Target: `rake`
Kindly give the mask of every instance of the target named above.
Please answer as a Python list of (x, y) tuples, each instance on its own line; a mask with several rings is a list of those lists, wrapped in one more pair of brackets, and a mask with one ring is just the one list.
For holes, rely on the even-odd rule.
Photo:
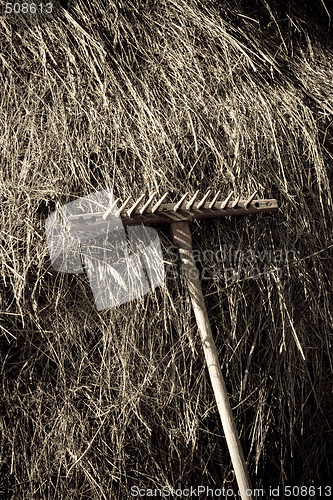
[(246, 464), (234, 421), (230, 404), (219, 362), (217, 349), (214, 342), (198, 273), (191, 272), (196, 266), (193, 255), (191, 235), (189, 225), (193, 220), (206, 219), (265, 213), (278, 211), (278, 202), (274, 199), (255, 199), (257, 191), (243, 201), (237, 195), (232, 202), (233, 191), (223, 200), (218, 200), (221, 191), (217, 192), (212, 200), (208, 201), (211, 191), (209, 191), (198, 201), (199, 190), (190, 199), (186, 201), (189, 194), (185, 193), (177, 203), (163, 203), (167, 197), (167, 192), (153, 205), (157, 193), (153, 193), (144, 204), (143, 200), (146, 195), (141, 195), (128, 210), (130, 196), (117, 210), (117, 204), (120, 199), (113, 201), (107, 211), (72, 215), (66, 222), (72, 234), (78, 231), (102, 228), (116, 228), (120, 224), (127, 226), (159, 224), (170, 225), (171, 234), (174, 245), (178, 247), (180, 258), (187, 281), (189, 292), (199, 331), (210, 377), (217, 405), (239, 489), (239, 494), (243, 500), (252, 498), (252, 488)]

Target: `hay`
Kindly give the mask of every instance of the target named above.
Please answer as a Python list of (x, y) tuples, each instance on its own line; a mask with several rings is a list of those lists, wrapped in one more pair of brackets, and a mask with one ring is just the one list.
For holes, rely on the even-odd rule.
[[(227, 450), (191, 311), (186, 306), (186, 288), (181, 278), (167, 281), (165, 286), (135, 302), (97, 313), (86, 276), (57, 273), (50, 265), (44, 226), (46, 217), (54, 208), (94, 191), (112, 188), (120, 199), (169, 190), (173, 201), (186, 191), (213, 189), (249, 195), (256, 188), (261, 196), (279, 198), (282, 208), (280, 214), (195, 224), (192, 228), (194, 248), (201, 252), (226, 250), (226, 260), (199, 262), (207, 277), (202, 284), (226, 382), (253, 484), (269, 493), (269, 487), (332, 484), (332, 287), (332, 179), (333, 153), (331, 127), (333, 110), (332, 55), (328, 48), (330, 15), (326, 2), (285, 2), (284, 11), (273, 1), (232, 2), (167, 0), (152, 1), (86, 2), (79, 0), (66, 10), (56, 3), (53, 16), (43, 15), (36, 21), (18, 16), (0, 17), (1, 106), (0, 239), (1, 375), (0, 498), (131, 498), (131, 486), (150, 488), (206, 485), (212, 488), (235, 487)], [(167, 262), (171, 235), (160, 235)]]

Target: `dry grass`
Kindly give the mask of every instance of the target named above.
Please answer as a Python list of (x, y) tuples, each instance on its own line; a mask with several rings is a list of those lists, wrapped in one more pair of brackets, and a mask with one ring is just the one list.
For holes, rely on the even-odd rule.
[[(202, 283), (222, 366), (254, 487), (332, 484), (333, 379), (332, 348), (332, 191), (333, 149), (331, 128), (333, 109), (332, 39), (328, 34), (330, 18), (325, 1), (287, 3), (283, 13), (273, 1), (227, 2), (184, 0), (84, 2), (80, 0), (67, 11), (57, 5), (54, 17), (34, 23), (0, 17), (0, 123), (0, 223), (0, 320), (1, 366), (0, 499), (127, 499), (132, 485), (145, 487), (189, 485), (234, 486), (232, 470), (192, 314), (186, 310), (187, 288), (181, 279), (171, 281), (140, 300), (98, 314), (86, 276), (59, 274), (51, 268), (43, 223), (52, 209), (91, 192), (111, 187), (120, 198), (169, 191), (172, 200), (187, 191), (215, 189), (247, 195), (257, 188), (261, 196), (278, 198), (282, 205), (280, 214), (201, 223), (192, 227), (194, 247), (201, 250), (238, 249), (294, 251), (295, 258), (276, 264), (266, 255), (264, 262), (272, 272), (257, 279), (240, 279), (230, 282), (213, 275)], [(169, 233), (160, 234), (165, 253), (170, 243)]]

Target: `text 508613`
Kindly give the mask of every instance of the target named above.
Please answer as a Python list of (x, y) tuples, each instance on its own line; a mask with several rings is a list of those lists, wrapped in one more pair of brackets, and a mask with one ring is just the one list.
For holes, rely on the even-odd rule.
[(40, 13), (51, 14), (53, 10), (53, 3), (38, 3), (40, 4), (32, 3), (6, 3), (5, 8), (5, 14), (33, 14)]

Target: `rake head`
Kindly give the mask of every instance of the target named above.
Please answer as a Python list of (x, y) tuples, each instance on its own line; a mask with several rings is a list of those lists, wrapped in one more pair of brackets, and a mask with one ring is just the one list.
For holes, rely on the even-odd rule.
[(274, 212), (278, 211), (278, 202), (274, 199), (254, 199), (257, 191), (247, 198), (242, 200), (237, 195), (232, 202), (233, 191), (225, 199), (218, 200), (220, 191), (217, 192), (211, 201), (208, 201), (210, 190), (197, 202), (199, 190), (186, 202), (189, 193), (185, 193), (177, 203), (163, 203), (169, 193), (165, 193), (154, 205), (153, 202), (157, 193), (153, 193), (146, 202), (142, 201), (146, 195), (142, 195), (127, 209), (131, 196), (117, 209), (118, 198), (107, 211), (74, 215), (69, 216), (65, 222), (67, 227), (70, 232), (89, 230), (105, 227), (117, 227), (120, 219), (124, 226), (147, 224), (171, 224), (175, 222), (185, 221), (190, 222), (196, 219), (216, 218)]

